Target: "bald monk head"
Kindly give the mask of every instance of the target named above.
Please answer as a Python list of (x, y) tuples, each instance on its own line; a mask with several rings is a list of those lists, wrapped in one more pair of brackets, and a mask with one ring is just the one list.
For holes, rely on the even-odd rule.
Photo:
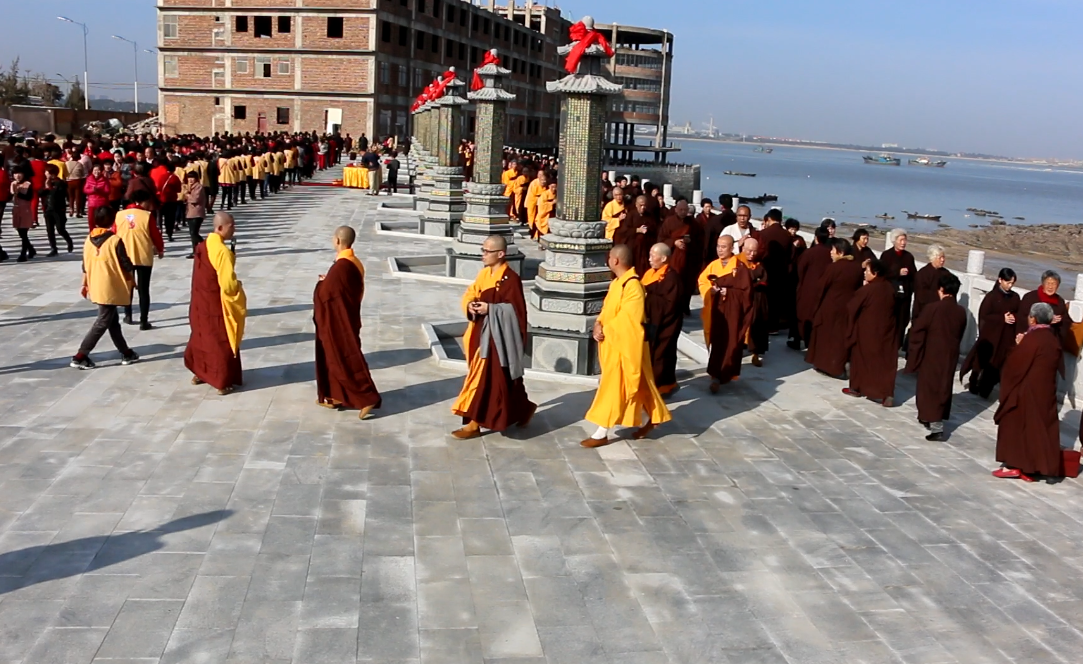
[(719, 236), (716, 247), (716, 251), (719, 259), (727, 260), (733, 256), (734, 240), (730, 235), (723, 234)]
[(649, 264), (652, 269), (657, 270), (667, 263), (671, 253), (670, 247), (664, 243), (657, 243), (651, 247), (649, 254)]
[(225, 241), (231, 240), (235, 232), (235, 221), (233, 215), (228, 212), (218, 211), (213, 218), (214, 232), (220, 236)]
[(336, 251), (341, 251), (352, 248), (356, 238), (356, 232), (352, 227), (346, 226), (340, 226), (335, 231), (333, 243)]
[(648, 202), (648, 197), (644, 195), (639, 195), (635, 201), (635, 205), (637, 212), (641, 215), (645, 214), (647, 208)]
[(742, 246), (742, 252), (746, 259), (750, 261), (756, 261), (759, 248), (758, 240), (749, 236), (745, 240)]
[(634, 262), (633, 253), (627, 245), (619, 244), (613, 246), (609, 253), (608, 261), (608, 265), (617, 277), (621, 276), (634, 266)]
[(482, 263), (487, 267), (494, 267), (499, 265), (505, 261), (507, 245), (506, 239), (502, 236), (498, 235), (491, 235), (482, 243)]

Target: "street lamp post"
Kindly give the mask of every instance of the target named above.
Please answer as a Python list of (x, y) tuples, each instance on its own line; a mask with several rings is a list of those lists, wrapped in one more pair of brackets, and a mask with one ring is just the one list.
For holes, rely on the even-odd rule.
[(134, 109), (137, 114), (139, 112), (138, 105), (138, 46), (136, 42), (117, 35), (112, 35), (112, 38), (129, 43), (133, 46), (133, 56), (135, 69), (134, 80)]
[(83, 31), (84, 43), (84, 91), (85, 109), (90, 110), (89, 92), (87, 44), (88, 28), (86, 24), (71, 19), (63, 16), (56, 17), (62, 21), (75, 24), (81, 26)]
[[(59, 73), (54, 74), (66, 83), (69, 87), (67, 93), (67, 99), (70, 99), (71, 91), (74, 87), (74, 83), (72, 79), (70, 79)], [(77, 74), (74, 80), (78, 80)]]

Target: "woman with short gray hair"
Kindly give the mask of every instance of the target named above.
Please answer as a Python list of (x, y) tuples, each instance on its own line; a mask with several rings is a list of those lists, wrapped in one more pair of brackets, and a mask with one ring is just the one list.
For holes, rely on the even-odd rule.
[[(1075, 339), (1071, 332), (1072, 320), (1069, 314), (1067, 302), (1057, 293), (1062, 281), (1059, 274), (1052, 270), (1047, 270), (1042, 274), (1040, 287), (1024, 295), (1021, 299), (1019, 312), (1030, 312), (1034, 304), (1043, 303), (1050, 306), (1053, 313), (1052, 320), (1048, 324), (1060, 342), (1061, 348), (1067, 352), (1075, 353)], [(1023, 333), (1029, 328), (1025, 317), (1020, 316), (1017, 322), (1017, 333)]]
[(946, 261), (945, 250), (940, 244), (932, 244), (927, 250), (927, 255), (929, 262), (918, 271), (914, 280), (914, 297), (911, 321), (917, 321), (924, 307), (934, 304), (939, 300), (938, 290), (941, 277), (950, 273), (944, 266)]
[(905, 332), (909, 324), (910, 320), (916, 265), (913, 255), (906, 249), (908, 238), (905, 229), (893, 229), (891, 233), (893, 246), (882, 253), (880, 259), (885, 267), (885, 278), (893, 283), (895, 295), (896, 343), (900, 347), (904, 347), (903, 342)]
[(1051, 326), (1055, 316), (1054, 307), (1044, 302), (1037, 302), (1022, 311), (1028, 311), (1026, 331), (1017, 336), (1017, 346), (1008, 356), (1002, 371), (1000, 403), (993, 419), (998, 426), (996, 459), (1004, 465), (992, 473), (995, 477), (1031, 481), (1037, 476), (1060, 477), (1064, 476), (1056, 395), (1057, 373), (1064, 374), (1064, 361), (1060, 343)]

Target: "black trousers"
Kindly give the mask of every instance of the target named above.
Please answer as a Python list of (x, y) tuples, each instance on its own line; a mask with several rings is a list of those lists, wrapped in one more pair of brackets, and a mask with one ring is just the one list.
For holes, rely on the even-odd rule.
[(117, 305), (102, 305), (98, 304), (98, 315), (90, 330), (85, 337), (79, 348), (78, 355), (84, 357), (89, 355), (93, 350), (103, 335), (108, 332), (116, 348), (124, 356), (130, 355), (132, 351), (125, 341), (120, 323)]
[(203, 239), (199, 234), (200, 228), (205, 218), (189, 218), (186, 220), (188, 227), (192, 244), (193, 253), (194, 252), (199, 243), (203, 241)]
[(257, 180), (250, 177), (247, 181), (248, 191), (249, 197), (252, 201), (256, 201)]
[[(140, 319), (141, 324), (147, 323), (149, 319), (150, 301), (150, 283), (152, 270), (152, 266), (148, 266), (134, 265), (135, 275), (136, 287), (139, 297)], [(125, 314), (127, 318), (132, 318), (132, 305), (128, 304), (125, 308)]]
[(171, 201), (163, 203), (159, 215), (163, 220), (167, 238), (173, 240), (176, 222), (178, 203), (177, 201)]
[(246, 204), (246, 180), (242, 180), (235, 185), (236, 191), (236, 196), (235, 203), (240, 204)]
[(55, 211), (49, 210), (44, 213), (49, 244), (52, 250), (57, 250), (56, 235), (59, 234), (66, 242), (69, 254), (73, 249), (73, 244), (72, 239), (66, 228), (67, 218), (64, 210)]
[(20, 256), (31, 256), (37, 253), (36, 252), (29, 238), (29, 229), (21, 228), (16, 229), (21, 241), (21, 247)]
[(227, 209), (231, 210), (234, 203), (234, 185), (221, 185), (221, 200), (219, 210)]

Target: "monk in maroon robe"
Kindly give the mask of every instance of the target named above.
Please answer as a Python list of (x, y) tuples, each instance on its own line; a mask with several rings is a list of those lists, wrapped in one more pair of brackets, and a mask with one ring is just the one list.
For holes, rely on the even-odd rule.
[(660, 228), (657, 241), (665, 244), (672, 250), (668, 265), (678, 274), (682, 285), (682, 298), (680, 302), (681, 315), (690, 313), (689, 304), (703, 266), (702, 262), (704, 235), (703, 231), (691, 215), (687, 200), (680, 197)]
[(1020, 302), (1019, 311), (1021, 315), (1017, 316), (1017, 333), (1023, 333), (1028, 328), (1025, 317), (1033, 305), (1040, 302), (1050, 305), (1053, 311), (1053, 318), (1050, 324), (1051, 329), (1060, 342), (1063, 351), (1075, 355), (1079, 352), (1071, 329), (1073, 322), (1070, 315), (1066, 301), (1057, 292), (1061, 283), (1061, 279), (1058, 273), (1050, 270), (1043, 273), (1040, 287), (1023, 295)]
[[(483, 241), (483, 268), (462, 298), (462, 306), (470, 323), (465, 340), (469, 371), (460, 394), (452, 408), (454, 413), (463, 418), (464, 426), (451, 434), (458, 439), (468, 439), (482, 436), (481, 428), (502, 432), (514, 424), (526, 428), (538, 407), (528, 399), (522, 377), (523, 355), (527, 340), (527, 316), (522, 281), (506, 262), (506, 239), (495, 234)], [(497, 345), (497, 335), (491, 331), (486, 336), (486, 326), (493, 326), (490, 316), (498, 316), (503, 335), (519, 335), (517, 342), (509, 336), (503, 340), (503, 353)], [(514, 330), (504, 328), (503, 322), (509, 318), (504, 314), (514, 314)], [(489, 338), (484, 358), (482, 351), (482, 336)], [(518, 356), (512, 358), (513, 346)]]
[(923, 307), (921, 315), (913, 321), (909, 337), (909, 351), (907, 357), (906, 373), (917, 372), (917, 385), (916, 396), (918, 420), (930, 430), (927, 441), (945, 441), (944, 422), (950, 417), (955, 369), (958, 363), (961, 343), (967, 327), (967, 312), (955, 301), (961, 284), (956, 276), (949, 272), (940, 277), (939, 300)]
[(361, 319), (360, 314), (365, 285), (364, 280), (364, 268), (352, 250), (356, 232), (350, 226), (342, 226), (335, 231), (334, 244), (337, 254), (336, 261), (317, 284), (314, 294), (314, 318), (316, 329), (316, 379), (319, 405), (335, 409), (359, 409), (361, 419), (366, 419), (372, 410), (381, 406), (381, 398), (372, 379), (360, 342)]
[(615, 231), (613, 239), (614, 245), (623, 244), (627, 246), (632, 250), (636, 273), (642, 275), (649, 269), (649, 256), (650, 248), (657, 242), (658, 230), (659, 226), (657, 217), (653, 211), (657, 208), (657, 203), (642, 195), (635, 199), (634, 209), (629, 212)]
[(864, 278), (867, 283), (852, 296), (847, 306), (847, 329), (846, 344), (849, 350), (850, 371), (849, 376), (849, 387), (842, 389), (845, 394), (880, 402), (886, 407), (892, 407), (898, 360), (898, 348), (895, 344), (894, 291), (891, 283), (884, 278), (885, 269), (881, 261), (871, 260), (863, 268)]
[(646, 336), (650, 348), (655, 384), (660, 394), (664, 396), (677, 391), (676, 370), (679, 339), (683, 325), (683, 311), (679, 308), (683, 298), (683, 288), (680, 277), (668, 264), (670, 249), (665, 243), (657, 243), (650, 252), (650, 268), (641, 280), (645, 293)]
[(978, 317), (978, 337), (963, 363), (959, 371), (960, 382), (970, 372), (969, 391), (987, 400), (993, 389), (1000, 381), (1000, 372), (1008, 353), (1015, 346), (1016, 325), (1020, 309), (1020, 296), (1012, 290), (1017, 276), (1009, 267), (1000, 271), (997, 285), (985, 297), (980, 306)]
[(743, 351), (752, 316), (751, 295), (752, 284), (749, 271), (733, 252), (734, 246), (733, 238), (728, 235), (720, 235), (717, 241), (717, 253), (719, 258), (708, 265), (701, 274), (697, 284), (704, 301), (704, 331), (710, 352), (707, 371), (712, 380), (710, 387), (711, 393), (718, 393), (720, 386), (739, 378)]
[(992, 473), (999, 478), (1018, 478), (1030, 481), (1036, 475), (1063, 477), (1063, 459), (1061, 450), (1057, 399), (1056, 395), (1057, 373), (1064, 374), (1064, 354), (1057, 336), (1050, 327), (1054, 315), (1049, 304), (1037, 303), (1029, 310), (1027, 331), (1019, 335), (1016, 348), (1008, 355), (1001, 374), (1000, 404), (994, 416), (998, 428), (996, 458), (1004, 466)]
[(819, 305), (821, 291), (820, 287), (823, 274), (832, 263), (829, 243), (829, 232), (826, 228), (818, 227), (815, 232), (816, 241), (814, 245), (803, 252), (797, 262), (796, 271), (797, 286), (796, 297), (796, 324), (791, 331), (792, 340), (786, 345), (795, 350), (801, 350), (801, 343), (808, 347), (812, 330), (812, 323)]
[(850, 247), (848, 240), (834, 237), (831, 241), (831, 255), (833, 262), (825, 271), (821, 280), (819, 297), (810, 341), (805, 359), (819, 371), (830, 376), (841, 378), (845, 373), (845, 368), (849, 353), (847, 338), (849, 320), (848, 305), (854, 294), (863, 284), (864, 273), (861, 265), (854, 262), (853, 257), (849, 255)]
[(240, 348), (247, 308), (244, 290), (234, 271), (234, 254), (226, 245), (234, 236), (234, 220), (231, 214), (220, 212), (214, 216), (215, 229), (194, 251), (189, 314), (190, 336), (184, 355), (185, 366), (193, 375), (192, 384), (208, 384), (217, 389), (220, 395), (228, 394), (243, 384)]
[(769, 332), (773, 334), (789, 326), (789, 313), (792, 308), (792, 295), (789, 288), (789, 281), (793, 251), (793, 238), (783, 225), (781, 211), (772, 208), (764, 217), (763, 226), (758, 237), (760, 261), (766, 273), (767, 316), (765, 324)]
[(929, 263), (917, 271), (914, 280), (912, 315), (911, 320), (916, 321), (920, 315), (923, 308), (934, 303), (939, 300), (939, 286), (941, 277), (951, 272), (944, 268), (945, 254), (943, 247), (934, 244), (928, 248)]
[(770, 304), (769, 276), (763, 263), (758, 261), (762, 254), (760, 242), (755, 238), (749, 237), (744, 240), (739, 258), (748, 270), (752, 285), (751, 305), (752, 309), (751, 318), (747, 339), (747, 347), (752, 356), (751, 363), (758, 368), (763, 366), (762, 356), (768, 351), (770, 336), (769, 318)]
[(887, 276), (894, 284), (896, 288), (896, 325), (897, 343), (901, 348), (908, 325), (910, 321), (914, 279), (917, 270), (913, 255), (906, 249), (908, 238), (904, 231), (898, 229), (892, 231), (893, 247), (881, 253), (880, 259), (887, 269)]

